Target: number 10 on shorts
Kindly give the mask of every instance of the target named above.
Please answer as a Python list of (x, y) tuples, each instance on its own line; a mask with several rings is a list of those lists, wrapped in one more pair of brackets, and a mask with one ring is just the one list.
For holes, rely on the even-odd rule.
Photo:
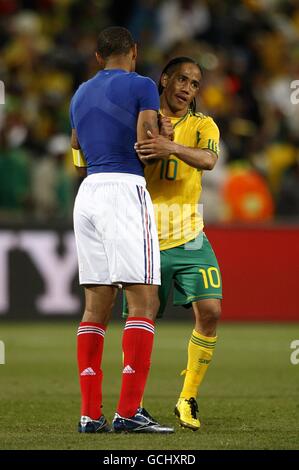
[(219, 288), (221, 284), (220, 274), (218, 269), (214, 267), (211, 267), (207, 269), (208, 270), (202, 268), (198, 271), (202, 274), (204, 285), (204, 287), (207, 289), (211, 287), (215, 288)]

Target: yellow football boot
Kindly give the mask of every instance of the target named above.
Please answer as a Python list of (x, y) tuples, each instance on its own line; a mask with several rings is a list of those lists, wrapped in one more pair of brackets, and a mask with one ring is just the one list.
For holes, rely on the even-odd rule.
[(200, 422), (196, 414), (198, 411), (198, 405), (194, 397), (189, 399), (179, 398), (174, 411), (175, 415), (179, 418), (180, 424), (183, 427), (191, 429), (194, 431), (198, 430), (200, 427)]

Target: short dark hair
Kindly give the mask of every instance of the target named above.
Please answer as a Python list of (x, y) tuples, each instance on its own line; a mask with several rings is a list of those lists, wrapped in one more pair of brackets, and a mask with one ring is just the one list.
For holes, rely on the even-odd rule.
[(97, 52), (101, 55), (103, 59), (107, 59), (110, 55), (124, 55), (128, 54), (130, 50), (135, 44), (134, 40), (130, 32), (126, 28), (122, 27), (115, 26), (104, 29), (99, 35), (97, 45)]
[[(170, 76), (178, 67), (179, 66), (184, 63), (191, 63), (197, 66), (202, 75), (202, 72), (200, 66), (195, 60), (189, 57), (184, 56), (180, 56), (172, 59), (168, 62), (162, 71), (159, 81), (158, 86), (159, 95), (161, 95), (163, 92), (164, 87), (163, 87), (161, 82), (162, 76), (165, 73)], [(194, 98), (190, 106), (192, 112), (196, 112), (196, 101)]]

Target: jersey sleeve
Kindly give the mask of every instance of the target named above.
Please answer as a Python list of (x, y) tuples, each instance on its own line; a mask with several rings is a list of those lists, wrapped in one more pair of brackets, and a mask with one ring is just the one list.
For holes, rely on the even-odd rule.
[(208, 117), (204, 121), (200, 120), (197, 130), (198, 147), (202, 149), (207, 149), (213, 151), (218, 157), (219, 153), (219, 145), (220, 133), (218, 127), (212, 118)]
[(139, 106), (139, 112), (147, 110), (154, 110), (158, 111), (160, 106), (160, 100), (158, 92), (157, 86), (154, 81), (147, 77), (138, 77), (135, 82), (134, 86), (135, 88)]

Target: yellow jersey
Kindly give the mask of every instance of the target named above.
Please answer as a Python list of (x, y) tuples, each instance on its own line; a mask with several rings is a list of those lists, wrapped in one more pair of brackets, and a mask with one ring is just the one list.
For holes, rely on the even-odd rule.
[[(198, 209), (198, 205), (202, 189), (201, 183), (203, 171), (192, 167), (178, 158), (174, 155), (170, 155), (167, 159), (160, 159), (145, 167), (145, 176), (150, 194), (154, 205), (156, 222), (161, 250), (172, 248), (183, 244), (195, 238), (203, 228), (203, 218)], [(189, 110), (187, 114), (179, 118), (170, 118), (174, 129), (174, 141), (179, 144), (194, 148), (208, 149), (219, 155), (219, 130), (212, 118), (201, 113), (194, 113)]]

